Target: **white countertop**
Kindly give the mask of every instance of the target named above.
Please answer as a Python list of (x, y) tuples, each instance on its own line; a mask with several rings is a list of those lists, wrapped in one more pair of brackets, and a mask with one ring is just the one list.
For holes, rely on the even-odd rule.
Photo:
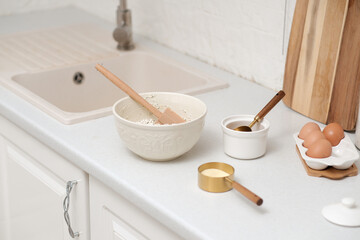
[[(189, 64), (214, 77), (228, 81), (231, 87), (196, 96), (207, 104), (208, 110), (205, 127), (198, 143), (190, 152), (175, 160), (167, 162), (152, 162), (144, 160), (131, 153), (122, 143), (117, 133), (111, 116), (73, 125), (63, 125), (0, 85), (0, 114), (7, 118), (93, 176), (132, 202), (137, 206), (186, 239), (360, 239), (360, 228), (351, 228), (341, 227), (330, 223), (322, 217), (321, 210), (326, 205), (339, 202), (344, 197), (354, 197), (360, 204), (360, 176), (351, 177), (336, 181), (323, 178), (311, 177), (307, 175), (297, 155), (292, 134), (298, 131), (310, 119), (299, 114), (286, 107), (283, 103), (279, 103), (266, 117), (271, 123), (268, 139), (267, 153), (263, 157), (253, 160), (236, 160), (224, 154), (222, 147), (222, 131), (219, 122), (226, 116), (236, 114), (256, 114), (273, 96), (275, 92), (173, 51), (169, 50), (140, 38), (134, 40), (153, 47), (179, 61)], [(0, 18), (0, 34), (4, 34), (64, 24), (88, 22), (111, 26), (111, 24), (71, 7)], [(264, 205), (257, 207), (235, 191), (223, 193), (209, 193), (197, 188), (197, 168), (204, 162), (218, 161), (230, 164), (235, 168), (235, 179), (264, 199)], [(349, 135), (354, 141), (354, 134)]]

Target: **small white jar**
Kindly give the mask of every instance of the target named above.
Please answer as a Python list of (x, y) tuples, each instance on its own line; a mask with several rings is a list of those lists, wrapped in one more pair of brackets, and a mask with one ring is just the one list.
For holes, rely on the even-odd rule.
[(268, 120), (264, 119), (257, 123), (252, 127), (252, 132), (244, 132), (232, 130), (239, 126), (248, 126), (253, 120), (255, 116), (253, 115), (234, 115), (224, 118), (221, 123), (223, 132), (223, 138), (224, 152), (228, 155), (234, 158), (241, 159), (252, 159), (260, 157), (265, 154), (266, 150), (267, 142), (267, 137), (270, 124)]

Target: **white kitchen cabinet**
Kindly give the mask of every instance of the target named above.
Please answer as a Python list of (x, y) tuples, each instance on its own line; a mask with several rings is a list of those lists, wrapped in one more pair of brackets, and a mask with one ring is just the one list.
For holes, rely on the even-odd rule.
[(57, 240), (72, 239), (69, 234), (67, 226), (64, 219), (63, 200), (66, 195), (66, 187), (67, 181), (74, 180), (78, 181), (70, 194), (70, 206), (69, 214), (71, 221), (71, 225), (74, 231), (80, 231), (80, 240), (90, 240), (89, 231), (88, 177), (87, 174), (73, 165), (61, 156), (44, 145), (4, 118), (0, 116), (0, 240)]
[(182, 239), (182, 238), (149, 215), (138, 208), (130, 202), (103, 184), (98, 180), (90, 176), (90, 197), (91, 219), (90, 223), (92, 240), (143, 240), (147, 239), (162, 240), (170, 240)]

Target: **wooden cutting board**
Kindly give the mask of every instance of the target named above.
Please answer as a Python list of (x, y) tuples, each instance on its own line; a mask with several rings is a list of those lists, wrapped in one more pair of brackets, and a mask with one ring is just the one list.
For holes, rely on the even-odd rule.
[(360, 0), (350, 0), (343, 32), (343, 35), (338, 60), (337, 69), (335, 77), (329, 114), (328, 117), (328, 122), (341, 122), (345, 129), (348, 130), (354, 129), (358, 115), (360, 90)]
[(298, 0), (295, 8), (287, 55), (283, 88), (286, 93), (284, 103), (292, 109), (313, 119), (326, 124), (333, 122), (339, 122), (345, 130), (354, 130), (356, 122), (359, 102), (360, 72), (360, 0)]

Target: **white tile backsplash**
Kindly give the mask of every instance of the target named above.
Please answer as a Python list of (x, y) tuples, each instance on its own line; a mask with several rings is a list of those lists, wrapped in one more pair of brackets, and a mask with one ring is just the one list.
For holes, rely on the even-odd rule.
[[(279, 90), (282, 86), (288, 41), (290, 33), (292, 18), (296, 0), (226, 0), (222, 1), (216, 0), (128, 0), (128, 6), (132, 11), (134, 32), (145, 36), (155, 41), (242, 77), (260, 84), (269, 88)], [(50, 8), (72, 4), (105, 19), (115, 23), (116, 11), (119, 1), (113, 0), (79, 0), (73, 1), (67, 0), (63, 1), (47, 0), (16, 0), (10, 1), (0, 0), (0, 15), (6, 15), (19, 12)]]

